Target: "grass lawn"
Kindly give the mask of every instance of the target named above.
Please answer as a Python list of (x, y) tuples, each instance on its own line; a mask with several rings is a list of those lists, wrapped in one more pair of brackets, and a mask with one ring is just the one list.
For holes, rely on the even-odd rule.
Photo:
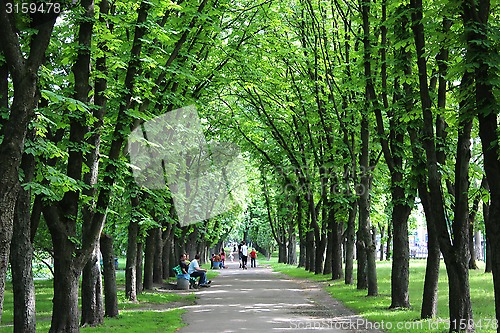
[[(312, 279), (329, 283), (324, 289), (348, 307), (370, 321), (377, 322), (380, 328), (387, 332), (449, 332), (446, 328), (448, 324), (448, 281), (444, 264), (442, 261), (440, 270), (439, 289), (438, 318), (430, 320), (419, 320), (420, 316), (425, 272), (425, 260), (410, 260), (410, 301), (413, 307), (411, 310), (388, 310), (391, 301), (390, 294), (391, 286), (390, 282), (391, 262), (377, 262), (377, 272), (379, 296), (375, 297), (366, 297), (367, 290), (357, 290), (355, 285), (344, 285), (343, 280), (331, 281), (327, 275), (315, 275), (295, 266), (278, 264), (276, 259), (272, 257), (271, 261), (260, 263), (269, 263), (276, 270), (292, 277)], [(474, 321), (477, 332), (494, 333), (496, 329), (492, 275), (484, 273), (484, 268), (479, 261), (480, 269), (470, 271), (471, 300), (472, 304)]]
[[(162, 309), (161, 304), (165, 304), (182, 301), (188, 303), (194, 302), (196, 297), (194, 293), (185, 295), (174, 292), (154, 291), (146, 291), (139, 294), (137, 303), (129, 302), (125, 297), (124, 286), (125, 282), (124, 271), (118, 269), (117, 273), (118, 297), (120, 314), (118, 318), (105, 318), (105, 322), (102, 326), (95, 328), (86, 327), (81, 329), (82, 332), (121, 332), (125, 333), (154, 332), (162, 333), (167, 332), (174, 332), (179, 328), (185, 325), (182, 321), (181, 316), (185, 311), (181, 309)], [(52, 303), (53, 293), (52, 280), (35, 281), (36, 299), (37, 331), (46, 332), (49, 330), (52, 310)], [(13, 303), (12, 284), (7, 283), (5, 293), (4, 310), (0, 327), (0, 333), (13, 332)], [(209, 272), (208, 277), (215, 277), (219, 272)]]

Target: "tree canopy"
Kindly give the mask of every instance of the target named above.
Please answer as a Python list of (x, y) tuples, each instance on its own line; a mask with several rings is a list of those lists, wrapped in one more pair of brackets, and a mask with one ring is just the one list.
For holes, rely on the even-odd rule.
[[(436, 1), (319, 1), (305, 0), (261, 1), (193, 0), (163, 1), (87, 0), (50, 3), (0, 0), (0, 247), (0, 321), (7, 273), (12, 272), (16, 304), (15, 329), (35, 332), (32, 260), (53, 258), (54, 298), (51, 332), (78, 332), (81, 325), (99, 325), (103, 314), (101, 276), (98, 257), (113, 258), (115, 253), (126, 256), (126, 296), (133, 301), (138, 293), (169, 277), (180, 253), (201, 254), (224, 251), (225, 242), (246, 239), (267, 256), (277, 249), (281, 261), (367, 289), (368, 296), (378, 296), (376, 258), (392, 259), (391, 308), (411, 308), (408, 290), (412, 211), (419, 206), (425, 215), (427, 258), (422, 318), (436, 317), (437, 281), (442, 253), (449, 280), (449, 317), (452, 331), (473, 331), (473, 311), (470, 301), (468, 270), (477, 268), (473, 237), (479, 230), (485, 233), (495, 290), (496, 317), (500, 320), (500, 165), (498, 141), (500, 38), (498, 3), (490, 0)], [(104, 293), (113, 295), (113, 271), (106, 265)], [(117, 316), (117, 308), (106, 298), (106, 315)], [(79, 317), (78, 294), (82, 277), (82, 318)], [(187, 116), (177, 110), (192, 110)]]

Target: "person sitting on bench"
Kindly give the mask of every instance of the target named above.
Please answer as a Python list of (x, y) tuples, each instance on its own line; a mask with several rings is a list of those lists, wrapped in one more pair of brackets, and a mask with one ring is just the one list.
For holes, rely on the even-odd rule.
[(221, 257), (217, 254), (215, 254), (213, 258), (213, 263), (212, 268), (221, 268)]
[(186, 254), (182, 254), (180, 257), (180, 261), (179, 265), (181, 269), (183, 275), (184, 274), (188, 274), (188, 270), (189, 264), (186, 262), (187, 258)]
[(188, 273), (189, 273), (191, 277), (195, 277), (195, 278), (199, 276), (200, 278), (199, 286), (204, 287), (209, 287), (211, 282), (212, 281), (207, 281), (206, 274), (207, 270), (200, 268), (200, 267), (198, 262), (200, 258), (200, 254), (195, 254), (195, 259), (190, 262), (188, 269)]
[(189, 266), (188, 255), (183, 253), (180, 257), (179, 265), (176, 266), (171, 269), (176, 273), (178, 281), (178, 286), (179, 284), (179, 279), (184, 279), (188, 281), (189, 281), (189, 288), (197, 288), (196, 284), (196, 280), (198, 280), (194, 277), (190, 277), (188, 273)]

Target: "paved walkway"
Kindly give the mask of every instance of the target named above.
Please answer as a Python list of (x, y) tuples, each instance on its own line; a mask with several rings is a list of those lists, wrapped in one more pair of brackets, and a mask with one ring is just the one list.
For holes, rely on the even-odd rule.
[(290, 279), (279, 273), (273, 272), (270, 268), (260, 267), (244, 270), (238, 269), (238, 262), (228, 264), (229, 268), (224, 270), (214, 279), (210, 288), (202, 288), (195, 293), (198, 297), (196, 305), (184, 307), (188, 310), (183, 316), (184, 321), (189, 325), (179, 331), (185, 333), (203, 332), (212, 333), (234, 333), (244, 332), (255, 333), (288, 332), (302, 332), (312, 330), (319, 330), (329, 332), (380, 332), (371, 328), (369, 323), (354, 314), (328, 295), (317, 282)]

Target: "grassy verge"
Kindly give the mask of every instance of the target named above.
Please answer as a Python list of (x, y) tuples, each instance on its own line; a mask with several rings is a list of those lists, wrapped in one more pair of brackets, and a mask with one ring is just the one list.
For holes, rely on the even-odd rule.
[[(301, 268), (277, 263), (275, 259), (271, 257), (271, 261), (263, 262), (271, 265), (274, 270), (292, 277), (309, 279), (327, 282), (325, 290), (345, 305), (387, 332), (447, 332), (448, 319), (448, 281), (444, 264), (441, 264), (439, 286), (438, 318), (427, 320), (420, 320), (420, 315), (425, 272), (425, 260), (412, 260), (410, 264), (410, 284), (409, 288), (410, 300), (413, 308), (409, 310), (389, 310), (391, 283), (390, 285), (391, 262), (377, 262), (377, 268), (379, 296), (375, 297), (366, 297), (366, 290), (357, 290), (355, 285), (344, 285), (343, 280), (331, 281), (327, 275), (315, 275)], [(477, 332), (491, 333), (496, 332), (495, 326), (495, 315), (492, 276), (484, 273), (484, 266), (479, 269), (470, 271), (471, 299), (475, 326)]]
[[(168, 304), (173, 302), (192, 303), (196, 298), (195, 293), (185, 294), (180, 294), (175, 292), (159, 291), (145, 291), (139, 294), (137, 303), (128, 301), (125, 296), (124, 287), (125, 282), (124, 271), (118, 270), (117, 275), (118, 298), (120, 314), (118, 318), (105, 318), (104, 325), (94, 328), (87, 327), (80, 330), (84, 332), (121, 332), (125, 333), (154, 332), (162, 333), (167, 332), (174, 332), (179, 328), (186, 325), (182, 322), (181, 314), (186, 310), (178, 309), (170, 309)], [(37, 331), (45, 332), (49, 331), (52, 309), (53, 289), (52, 280), (35, 281), (36, 301)], [(5, 292), (4, 310), (0, 327), (0, 333), (13, 332), (13, 302), (12, 285), (8, 282)], [(216, 272), (210, 272), (209, 276), (213, 277), (219, 273)]]
[(147, 332), (157, 333), (174, 332), (179, 328), (185, 326), (182, 322), (181, 315), (186, 311), (178, 309), (174, 309), (162, 312), (152, 311), (131, 311), (122, 313), (119, 318), (113, 319), (106, 319), (103, 326), (95, 328), (84, 328), (80, 331), (87, 333), (114, 332), (140, 333)]
[[(159, 333), (172, 333), (185, 325), (181, 319), (181, 315), (186, 311), (179, 309), (173, 309), (160, 312), (156, 311), (121, 311), (117, 318), (105, 318), (104, 324), (98, 327), (86, 327), (79, 329), (83, 333), (100, 333), (109, 332), (132, 333), (142, 333), (146, 332)], [(37, 319), (37, 331), (42, 332), (48, 332), (50, 328), (50, 318)], [(0, 332), (5, 333), (14, 331), (12, 326), (1, 326)]]

